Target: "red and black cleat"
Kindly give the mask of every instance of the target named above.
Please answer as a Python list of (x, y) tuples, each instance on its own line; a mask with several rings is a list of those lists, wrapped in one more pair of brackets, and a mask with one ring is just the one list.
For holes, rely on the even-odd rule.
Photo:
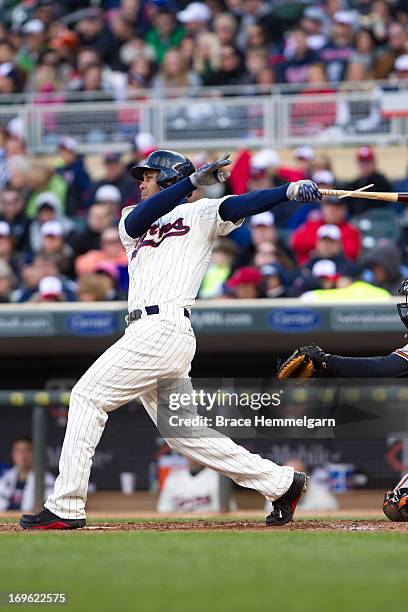
[(40, 512), (33, 515), (24, 514), (20, 520), (20, 525), (25, 529), (50, 530), (65, 529), (74, 529), (83, 527), (87, 524), (85, 519), (66, 519), (59, 517), (45, 508)]
[(295, 471), (293, 481), (287, 492), (284, 495), (273, 502), (273, 510), (266, 518), (266, 526), (280, 526), (284, 525), (292, 520), (296, 507), (302, 495), (306, 491), (308, 476), (304, 473)]

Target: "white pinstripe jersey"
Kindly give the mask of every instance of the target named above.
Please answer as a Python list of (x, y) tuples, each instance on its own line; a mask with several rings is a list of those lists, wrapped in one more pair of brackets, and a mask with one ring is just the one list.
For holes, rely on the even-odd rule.
[(217, 236), (224, 236), (243, 223), (243, 219), (237, 222), (223, 221), (219, 214), (219, 205), (230, 195), (219, 199), (210, 199), (204, 198), (197, 201), (178, 205), (169, 213), (160, 218), (141, 236), (135, 239), (129, 236), (125, 230), (124, 219), (135, 207), (130, 206), (123, 209), (119, 227), (120, 238), (128, 256), (129, 280), (128, 307), (129, 311), (145, 306), (168, 303), (183, 307), (190, 308), (194, 302), (209, 261), (213, 244)]

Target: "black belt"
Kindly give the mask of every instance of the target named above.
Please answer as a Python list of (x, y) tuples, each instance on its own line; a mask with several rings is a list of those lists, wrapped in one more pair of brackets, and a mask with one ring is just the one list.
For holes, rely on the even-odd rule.
[[(137, 309), (130, 312), (126, 318), (128, 326), (133, 322), (139, 320), (143, 314), (143, 310)], [(160, 310), (158, 305), (148, 306), (144, 307), (146, 314), (150, 316), (150, 315), (159, 314)], [(190, 318), (189, 311), (184, 307), (184, 317)]]

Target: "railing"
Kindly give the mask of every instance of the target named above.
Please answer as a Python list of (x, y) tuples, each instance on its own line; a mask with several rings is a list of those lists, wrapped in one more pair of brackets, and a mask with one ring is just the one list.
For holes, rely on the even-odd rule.
[(159, 146), (192, 150), (247, 146), (252, 147), (271, 146), (279, 148), (295, 146), (307, 143), (322, 146), (369, 144), (395, 144), (406, 145), (408, 140), (408, 91), (401, 89), (387, 91), (376, 86), (370, 89), (364, 85), (364, 90), (349, 92), (292, 94), (288, 92), (270, 95), (222, 95), (218, 90), (191, 97), (172, 97), (165, 99), (151, 97), (135, 100), (96, 100), (63, 102), (54, 98), (40, 102), (31, 97), (25, 103), (1, 104), (0, 109), (0, 124), (5, 125), (13, 117), (21, 117), (29, 153), (54, 153), (59, 137), (68, 135), (76, 138), (83, 152), (102, 152), (108, 150), (126, 151), (130, 149), (132, 138), (139, 130), (154, 133)]

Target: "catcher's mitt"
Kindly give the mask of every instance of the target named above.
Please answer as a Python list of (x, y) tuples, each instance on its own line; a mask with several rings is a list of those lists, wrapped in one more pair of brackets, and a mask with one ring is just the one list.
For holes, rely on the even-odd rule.
[(279, 366), (277, 375), (279, 380), (284, 380), (288, 378), (305, 379), (313, 378), (315, 371), (315, 367), (311, 358), (300, 349), (298, 348), (293, 352), (291, 356), (287, 359)]
[(408, 522), (408, 488), (402, 486), (408, 479), (408, 474), (406, 474), (392, 491), (387, 491), (384, 497), (383, 508), (383, 512), (391, 521), (398, 522)]

